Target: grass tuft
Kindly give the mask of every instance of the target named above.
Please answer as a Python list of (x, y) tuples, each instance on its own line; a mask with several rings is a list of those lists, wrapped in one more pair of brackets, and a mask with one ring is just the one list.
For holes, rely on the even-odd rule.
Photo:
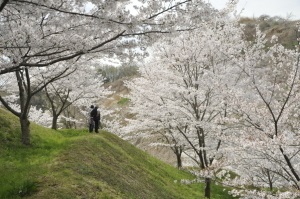
[(129, 103), (130, 99), (129, 98), (125, 98), (123, 97), (116, 103), (120, 105), (125, 105)]
[(20, 197), (29, 196), (33, 194), (33, 193), (37, 191), (37, 182), (29, 180), (25, 180), (27, 181), (24, 181), (18, 189), (18, 194)]

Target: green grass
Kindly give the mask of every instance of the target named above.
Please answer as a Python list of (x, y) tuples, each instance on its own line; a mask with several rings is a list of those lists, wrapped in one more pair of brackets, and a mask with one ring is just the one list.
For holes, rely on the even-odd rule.
[[(65, 199), (72, 198), (111, 198), (138, 199), (142, 198), (149, 199), (153, 198), (166, 199), (186, 198), (184, 199), (203, 198), (204, 184), (200, 184), (184, 185), (178, 182), (182, 179), (193, 179), (193, 176), (187, 172), (179, 170), (156, 159), (114, 135), (108, 132), (103, 131), (99, 134), (89, 133), (85, 130), (62, 130), (56, 131), (31, 124), (32, 146), (28, 147), (20, 145), (20, 130), (17, 119), (7, 112), (0, 108), (0, 170), (1, 174), (0, 181), (0, 198), (20, 198), (24, 197), (29, 198), (45, 199), (60, 198)], [(232, 198), (223, 191), (223, 187), (214, 185), (212, 188), (212, 198), (217, 199), (221, 199)]]
[(131, 100), (129, 98), (125, 98), (123, 97), (116, 103), (120, 105), (124, 105), (129, 104), (127, 103)]

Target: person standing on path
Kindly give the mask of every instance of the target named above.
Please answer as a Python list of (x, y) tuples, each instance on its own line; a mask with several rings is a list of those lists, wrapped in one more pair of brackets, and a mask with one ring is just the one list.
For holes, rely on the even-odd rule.
[(98, 129), (99, 131), (100, 121), (101, 116), (100, 113), (100, 109), (99, 111), (98, 106), (94, 106), (96, 107), (92, 110), (91, 115), (93, 118), (95, 126), (95, 132), (98, 133), (99, 133)]

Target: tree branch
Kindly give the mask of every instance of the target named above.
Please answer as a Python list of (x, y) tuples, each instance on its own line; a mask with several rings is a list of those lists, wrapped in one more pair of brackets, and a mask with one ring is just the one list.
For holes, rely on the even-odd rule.
[(162, 11), (155, 14), (149, 17), (148, 19), (152, 19), (170, 10), (181, 5), (191, 1), (192, 0), (185, 0), (187, 1), (179, 2), (179, 3), (172, 6), (164, 10), (162, 10)]
[(0, 12), (2, 12), (2, 11), (7, 4), (8, 4), (9, 0), (3, 0), (2, 4), (0, 6)]

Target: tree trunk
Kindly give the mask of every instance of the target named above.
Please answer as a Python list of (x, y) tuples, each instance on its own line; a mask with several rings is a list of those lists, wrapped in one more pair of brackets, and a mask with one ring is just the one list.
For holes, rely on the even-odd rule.
[(181, 154), (179, 153), (176, 154), (177, 160), (177, 168), (180, 169), (182, 168), (182, 163)]
[(9, 1), (10, 0), (4, 0), (0, 6), (0, 12), (2, 12), (2, 11)]
[(180, 169), (182, 168), (182, 161), (181, 157), (183, 150), (183, 146), (177, 146), (176, 143), (174, 147), (171, 147), (172, 151), (175, 153), (177, 160), (177, 168)]
[(205, 178), (205, 186), (206, 184), (205, 189), (205, 198), (211, 199), (210, 198), (211, 184), (211, 179), (209, 178)]
[(270, 172), (270, 170), (266, 169), (266, 171), (268, 179), (270, 191), (273, 191), (273, 184)]
[(57, 124), (58, 116), (54, 115), (53, 116), (52, 123), (52, 127), (51, 128), (55, 130), (57, 130)]
[(26, 145), (30, 145), (31, 144), (30, 141), (30, 123), (27, 117), (26, 118), (20, 117), (19, 119), (20, 119), (21, 129), (22, 137), (21, 138), (22, 144)]

